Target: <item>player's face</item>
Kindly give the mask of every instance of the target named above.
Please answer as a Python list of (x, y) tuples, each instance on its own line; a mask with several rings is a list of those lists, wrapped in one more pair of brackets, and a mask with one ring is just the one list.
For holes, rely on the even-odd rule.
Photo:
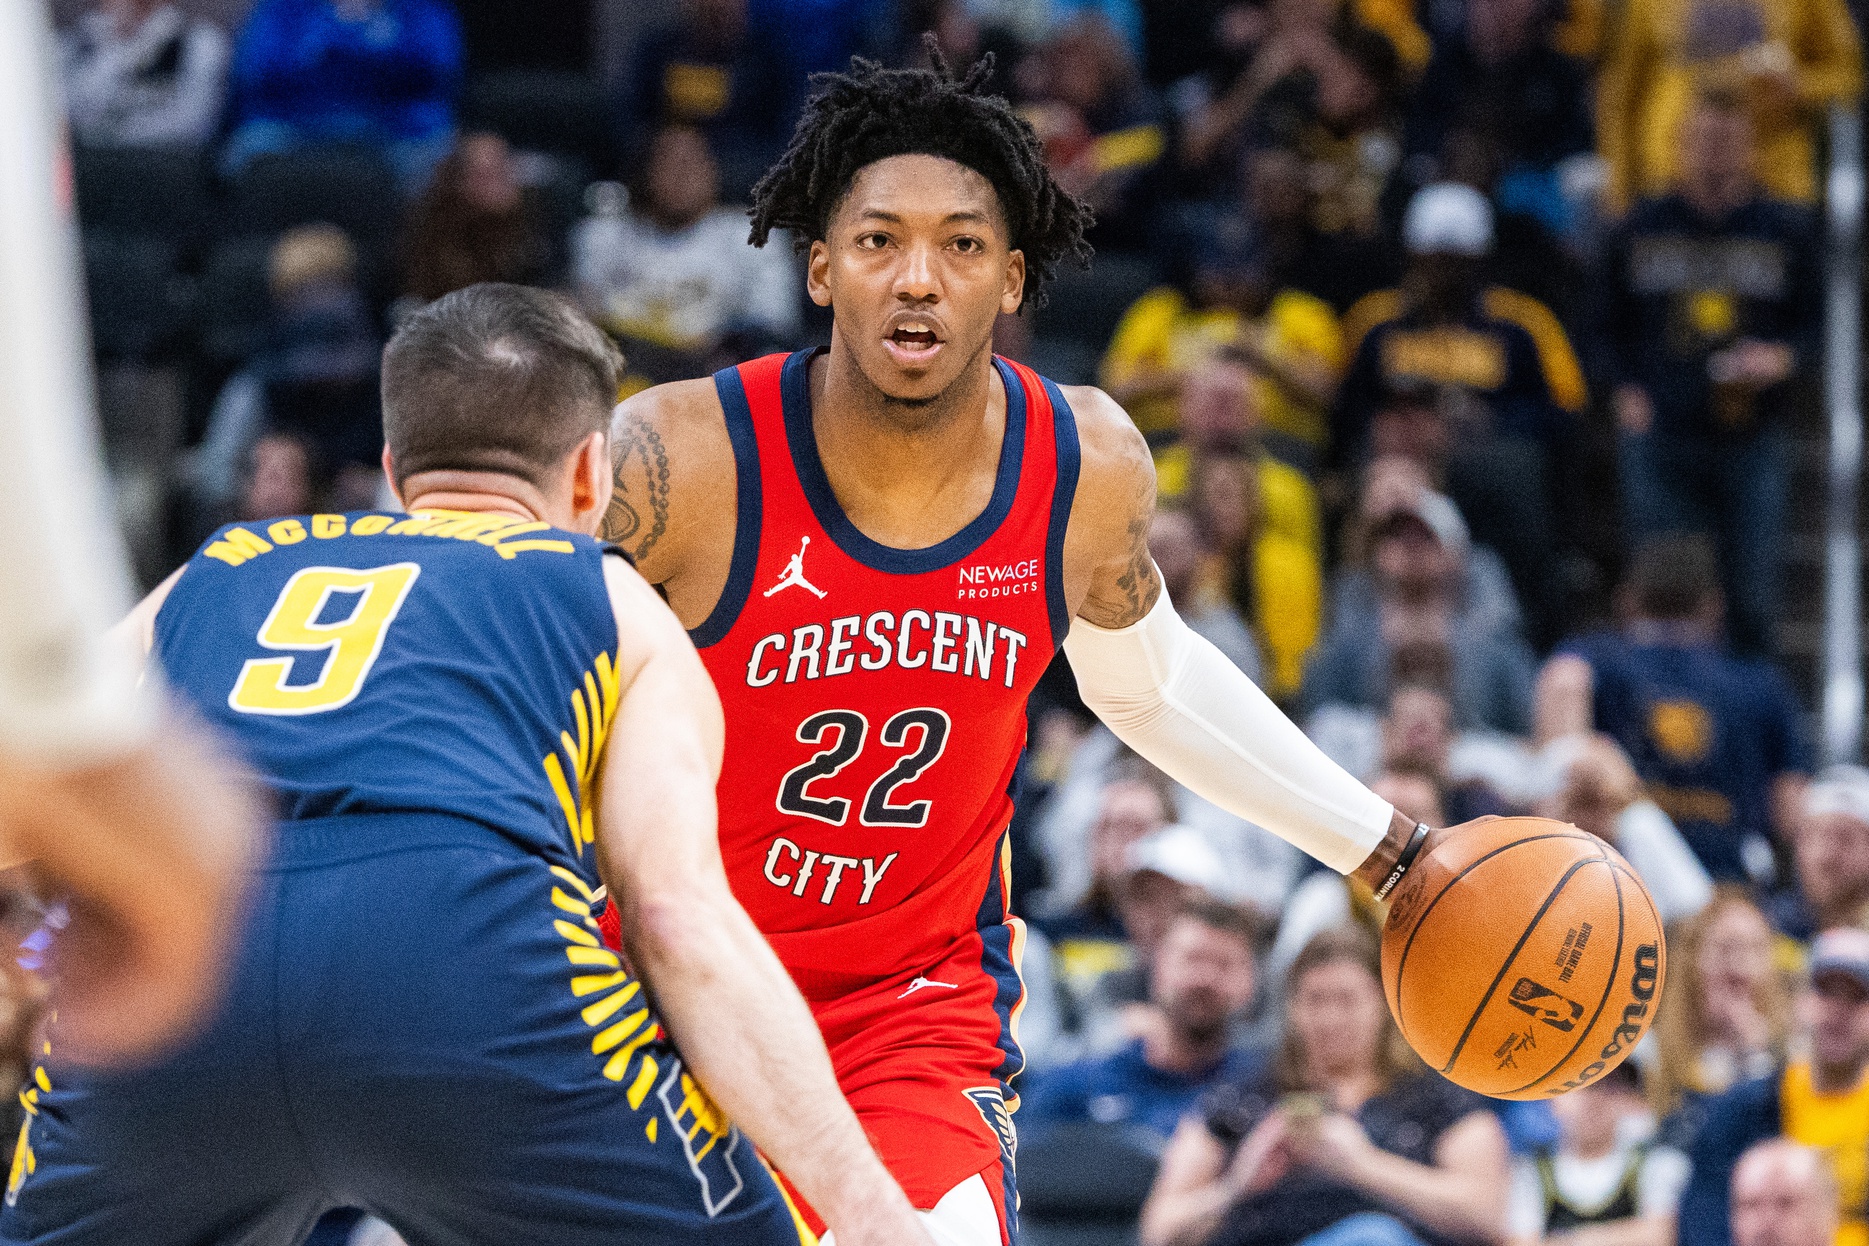
[(1009, 232), (997, 193), (982, 174), (945, 158), (906, 154), (877, 161), (860, 170), (827, 227), (825, 239), (812, 243), (807, 284), (814, 302), (835, 309), (835, 338), (875, 389), (894, 402), (921, 405), (942, 396), (971, 366), (984, 363), (997, 316), (1017, 311), (1023, 293), (1024, 257), (1010, 246)]

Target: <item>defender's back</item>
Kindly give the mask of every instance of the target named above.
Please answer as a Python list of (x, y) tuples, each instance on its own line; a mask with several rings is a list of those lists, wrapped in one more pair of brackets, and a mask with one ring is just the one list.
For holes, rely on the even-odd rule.
[(416, 515), (320, 514), (222, 530), (193, 558), (156, 617), (156, 652), (179, 693), (227, 734), (277, 794), (285, 821), (374, 812), (437, 812), (468, 818), (557, 862), (578, 863), (593, 840), (588, 796), (617, 698), (617, 628), (602, 573), (603, 546), (593, 539), (504, 515), (425, 511)]

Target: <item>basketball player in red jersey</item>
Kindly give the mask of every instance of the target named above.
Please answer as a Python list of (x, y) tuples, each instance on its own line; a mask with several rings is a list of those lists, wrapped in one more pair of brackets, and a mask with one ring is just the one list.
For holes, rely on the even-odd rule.
[(753, 242), (782, 227), (808, 245), (808, 292), (835, 315), (829, 350), (774, 357), (638, 394), (617, 410), (618, 484), (607, 527), (688, 626), (725, 703), (728, 742), (719, 793), (721, 842), (733, 888), (812, 1003), (848, 1099), (938, 1241), (955, 1246), (1011, 1243), (1016, 1206), (1012, 1164), (1022, 924), (1007, 912), (1007, 827), (1014, 811), (1028, 693), (1062, 644), (1087, 702), (1128, 744), (1192, 789), (1386, 892), (1429, 835), (1323, 757), (1240, 672), (1177, 618), (1145, 545), (1156, 489), (1148, 449), (1126, 413), (1096, 388), (1062, 388), (991, 352), (993, 324), (1038, 291), (1061, 259), (1086, 257), (1087, 210), (1052, 182), (1033, 132), (983, 86), (990, 62), (958, 81), (945, 70), (886, 70), (858, 61), (849, 75), (823, 76), (787, 153), (755, 190)]

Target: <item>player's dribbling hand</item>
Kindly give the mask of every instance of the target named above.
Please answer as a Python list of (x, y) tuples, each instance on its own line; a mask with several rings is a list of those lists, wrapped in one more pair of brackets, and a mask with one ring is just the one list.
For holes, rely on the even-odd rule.
[(154, 1059), (198, 1029), (219, 998), (257, 847), (260, 805), (249, 782), (185, 723), (169, 722), (154, 742), (118, 760), (75, 770), (54, 770), (17, 759), (0, 759), (0, 825), (24, 856), (41, 895), (64, 901), (71, 918), (54, 943), (51, 964), (57, 1057), (80, 1065), (121, 1067)]

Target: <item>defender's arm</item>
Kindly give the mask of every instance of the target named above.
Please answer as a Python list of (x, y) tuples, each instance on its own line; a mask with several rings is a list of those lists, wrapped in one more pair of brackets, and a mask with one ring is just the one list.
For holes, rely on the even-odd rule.
[(715, 790), (723, 748), (723, 719), (712, 683), (675, 617), (642, 577), (615, 558), (606, 560), (606, 576), (619, 627), (622, 698), (608, 741), (597, 820), (599, 861), (621, 916), (625, 946), (656, 1000), (660, 1014), (701, 1083), (831, 1224), (840, 1243), (930, 1245), (909, 1203), (877, 1158), (839, 1089), (816, 1023), (786, 972), (730, 891), (717, 845)]
[(1078, 606), (1065, 647), (1085, 702), (1124, 742), (1182, 784), (1230, 812), (1267, 828), (1342, 873), (1355, 873), (1380, 890), (1415, 835), (1416, 825), (1332, 762), (1244, 675), (1180, 619), (1163, 590), (1148, 549), (1148, 532), (1155, 505), (1154, 471), (1146, 445), (1124, 412), (1102, 392), (1088, 387), (1069, 391), (1082, 443), (1082, 469), (1066, 541), (1067, 591), (1074, 586)]

